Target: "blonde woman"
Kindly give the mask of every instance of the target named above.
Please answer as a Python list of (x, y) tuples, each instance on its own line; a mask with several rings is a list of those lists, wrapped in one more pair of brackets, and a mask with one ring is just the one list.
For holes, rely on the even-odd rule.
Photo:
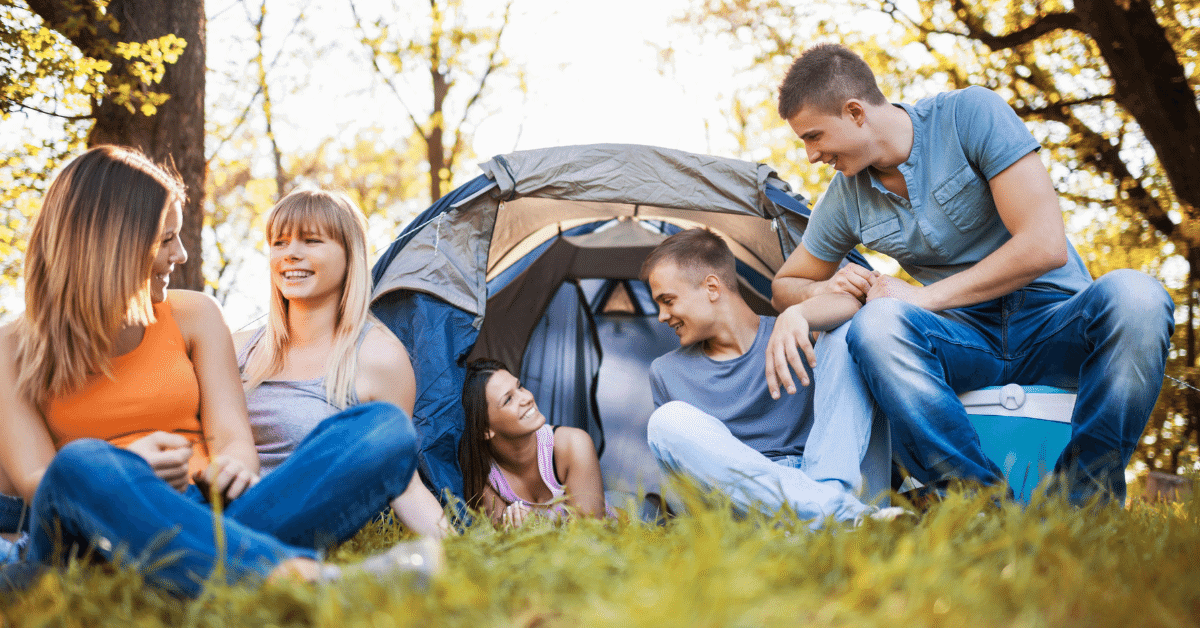
[[(31, 504), (31, 536), (28, 560), (45, 563), (55, 560), (56, 548), (88, 547), (103, 557), (126, 556), (155, 584), (194, 596), (218, 559), (209, 495), (224, 501), (225, 572), (230, 580), (286, 574), (312, 579), (337, 576), (340, 570), (319, 564), (319, 546), (347, 538), (378, 512), (372, 499), (403, 490), (405, 483), (363, 478), (358, 473), (366, 445), (353, 439), (311, 443), (295, 457), (309, 456), (329, 465), (318, 478), (276, 475), (261, 481), (230, 335), (214, 300), (197, 292), (168, 290), (171, 271), (188, 258), (181, 241), (183, 187), (178, 179), (133, 150), (107, 146), (91, 149), (67, 165), (50, 185), (30, 237), (25, 260), (26, 310), (20, 319), (0, 330), (0, 464), (19, 496)], [(368, 435), (372, 463), (388, 469), (415, 465), (415, 434), (402, 420), (378, 424)], [(368, 561), (370, 571), (421, 562), (423, 570), (437, 569), (437, 548), (407, 546)], [(325, 500), (279, 500), (299, 486), (320, 494)], [(196, 487), (194, 479), (211, 487), (207, 494)], [(321, 455), (336, 448), (338, 456)]]
[[(264, 475), (294, 466), (291, 454), (311, 433), (329, 429), (366, 406), (376, 413), (380, 401), (393, 408), (386, 420), (403, 422), (411, 431), (410, 418), (415, 400), (415, 376), (404, 345), (369, 313), (370, 281), (367, 259), (365, 219), (352, 200), (343, 193), (317, 190), (291, 192), (272, 209), (265, 224), (270, 254), (271, 301), (267, 325), (238, 336), (239, 355), (253, 433)], [(406, 488), (389, 502), (400, 520), (412, 531), (441, 539), (450, 530), (441, 506), (408, 465), (382, 471), (405, 480)], [(405, 415), (393, 412), (397, 406)], [(364, 472), (371, 472), (364, 460)]]

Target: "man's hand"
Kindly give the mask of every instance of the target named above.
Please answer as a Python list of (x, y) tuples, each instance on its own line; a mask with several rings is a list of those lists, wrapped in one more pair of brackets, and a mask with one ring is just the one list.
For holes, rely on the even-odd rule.
[(922, 289), (895, 277), (882, 275), (874, 283), (867, 294), (866, 299), (869, 302), (875, 299), (888, 297), (893, 298), (928, 309), (928, 307), (924, 302)]
[(831, 293), (844, 293), (854, 297), (861, 302), (865, 301), (869, 292), (880, 276), (878, 271), (869, 270), (856, 264), (849, 263), (839, 269), (830, 279), (825, 282), (822, 292)]
[(795, 394), (796, 389), (790, 370), (794, 370), (802, 386), (808, 386), (810, 382), (801, 354), (805, 357), (810, 367), (816, 367), (816, 356), (811, 343), (809, 323), (800, 312), (798, 304), (786, 309), (777, 318), (767, 346), (765, 360), (765, 374), (769, 391), (773, 399), (780, 399), (779, 391), (781, 383), (789, 394)]
[(206, 497), (211, 498), (211, 491), (215, 489), (217, 493), (227, 502), (237, 498), (249, 488), (259, 481), (259, 476), (249, 471), (241, 461), (230, 456), (218, 455), (213, 459), (205, 470), (196, 473), (193, 480), (204, 493)]
[(146, 460), (154, 471), (155, 475), (166, 482), (178, 491), (183, 491), (188, 486), (188, 463), (192, 454), (192, 443), (184, 436), (172, 433), (157, 431), (139, 439), (128, 445), (126, 449), (137, 454)]

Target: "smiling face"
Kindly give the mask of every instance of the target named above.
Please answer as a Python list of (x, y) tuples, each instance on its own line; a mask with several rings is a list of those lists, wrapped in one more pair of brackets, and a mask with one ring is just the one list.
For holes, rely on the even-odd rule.
[(270, 260), (272, 283), (287, 301), (306, 300), (340, 299), (346, 277), (347, 267), (346, 251), (339, 242), (320, 232), (305, 228), (292, 233), (280, 233), (272, 240)]
[(153, 264), (150, 280), (150, 294), (152, 303), (160, 303), (165, 301), (171, 273), (176, 265), (186, 263), (188, 255), (180, 239), (180, 232), (182, 225), (182, 214), (181, 203), (177, 200), (172, 200), (165, 213), (162, 227), (159, 234), (158, 251)]
[(538, 409), (532, 393), (522, 386), (517, 378), (505, 370), (498, 370), (492, 374), (485, 387), (488, 412), (489, 428), (487, 434), (488, 440), (498, 435), (507, 438), (516, 438), (533, 433), (547, 422)]
[(854, 176), (871, 164), (872, 158), (869, 148), (863, 108), (856, 100), (849, 100), (839, 116), (826, 113), (812, 106), (805, 106), (788, 120), (790, 127), (804, 144), (808, 160), (812, 163), (828, 163), (846, 176)]
[(717, 296), (711, 284), (718, 280), (711, 274), (697, 280), (695, 273), (680, 269), (674, 262), (666, 261), (655, 266), (650, 272), (647, 278), (653, 298), (659, 306), (658, 320), (667, 323), (677, 334), (682, 347), (706, 340), (711, 336), (717, 313), (715, 303)]

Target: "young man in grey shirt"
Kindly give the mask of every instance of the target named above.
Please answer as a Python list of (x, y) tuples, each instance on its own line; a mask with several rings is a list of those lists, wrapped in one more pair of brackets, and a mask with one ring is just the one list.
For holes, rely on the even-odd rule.
[[(720, 236), (703, 229), (688, 229), (668, 238), (649, 255), (641, 271), (659, 307), (659, 320), (670, 325), (679, 336), (681, 347), (655, 360), (650, 367), (655, 410), (648, 423), (648, 442), (665, 471), (692, 477), (706, 489), (726, 492), (740, 511), (758, 507), (771, 513), (786, 504), (801, 518), (819, 528), (827, 518), (854, 520), (865, 514), (891, 519), (900, 509), (877, 512), (854, 496), (862, 484), (860, 465), (869, 442), (873, 407), (860, 381), (844, 387), (823, 377), (858, 377), (857, 369), (847, 360), (840, 364), (825, 360), (824, 344), (844, 342), (844, 333), (825, 334), (814, 350), (806, 336), (795, 344), (805, 355), (808, 368), (797, 374), (804, 388), (776, 400), (768, 389), (765, 377), (765, 350), (776, 319), (755, 314), (738, 293), (734, 256)], [(834, 294), (804, 307), (813, 330), (828, 330), (849, 319), (858, 308), (857, 300)], [(814, 365), (818, 382), (815, 396), (811, 385)], [(814, 415), (814, 399), (821, 412)]]

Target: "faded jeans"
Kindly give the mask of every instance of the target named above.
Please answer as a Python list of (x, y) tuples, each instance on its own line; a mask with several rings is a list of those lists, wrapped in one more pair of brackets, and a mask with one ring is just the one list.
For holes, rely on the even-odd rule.
[(873, 396), (890, 420), (894, 450), (900, 461), (917, 480), (929, 485), (955, 478), (990, 484), (1005, 482), (1000, 468), (985, 456), (957, 393), (1008, 383), (1078, 388), (1070, 440), (1055, 466), (1055, 475), (1074, 503), (1081, 504), (1096, 496), (1124, 501), (1126, 490), (1124, 472), (1161, 390), (1169, 342), (1174, 326), (1174, 307), (1169, 295), (1155, 279), (1134, 270), (1120, 270), (1108, 273), (1075, 295), (1044, 289), (1023, 289), (990, 302), (936, 313), (892, 298), (868, 302), (852, 319), (847, 344)]
[(814, 371), (814, 417), (797, 417), (797, 421), (813, 420), (803, 456), (787, 456), (774, 461), (737, 439), (720, 420), (678, 399), (662, 405), (651, 416), (647, 427), (649, 447), (665, 472), (692, 477), (707, 490), (719, 490), (729, 495), (737, 509), (745, 513), (755, 506), (771, 513), (788, 504), (800, 519), (812, 521), (811, 528), (820, 528), (828, 516), (840, 521), (852, 520), (870, 508), (854, 495), (863, 487), (860, 465), (866, 452), (871, 433), (873, 407), (866, 388), (845, 347), (848, 325), (844, 325), (821, 336), (816, 345), (817, 366)]
[(32, 538), (28, 559), (45, 563), (55, 560), (59, 532), (64, 546), (90, 547), (109, 560), (119, 556), (139, 568), (150, 582), (194, 597), (217, 564), (223, 559), (228, 582), (267, 576), (280, 562), (297, 557), (317, 559), (321, 549), (346, 540), (387, 507), (390, 499), (402, 493), (412, 477), (417, 459), (417, 438), (410, 419), (394, 405), (376, 402), (357, 406), (324, 420), (304, 439), (289, 459), (227, 506), (221, 519), (225, 549), (222, 556), (214, 539), (214, 513), (194, 484), (181, 494), (156, 476), (147, 462), (137, 454), (94, 439), (77, 440), (61, 448), (48, 468), (33, 499)]

